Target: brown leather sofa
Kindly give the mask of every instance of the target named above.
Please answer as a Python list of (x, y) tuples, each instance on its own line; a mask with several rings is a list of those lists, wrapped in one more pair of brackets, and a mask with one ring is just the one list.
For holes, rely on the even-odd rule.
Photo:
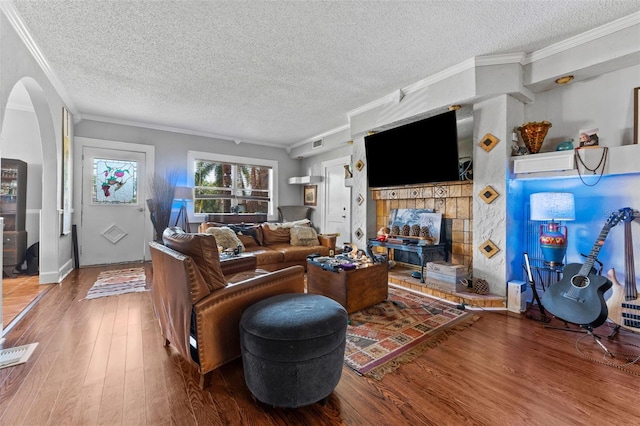
[(323, 256), (327, 256), (336, 251), (336, 235), (329, 235), (317, 234), (317, 243), (310, 245), (293, 245), (291, 235), (293, 226), (285, 226), (273, 229), (276, 226), (281, 224), (266, 223), (249, 225), (230, 225), (213, 222), (203, 222), (197, 230), (201, 233), (206, 233), (208, 228), (217, 227), (228, 227), (236, 231), (237, 238), (243, 243), (243, 252), (256, 256), (257, 260), (257, 267), (269, 271), (273, 271), (295, 265), (303, 266), (306, 272), (307, 261), (306, 259), (309, 254), (318, 253)]
[(242, 313), (246, 308), (260, 300), (279, 294), (304, 292), (304, 268), (295, 266), (272, 272), (256, 269), (256, 258), (249, 256), (220, 261), (215, 237), (211, 235), (186, 233), (173, 229), (167, 229), (163, 235), (164, 245), (154, 242), (150, 243), (153, 270), (151, 290), (154, 307), (166, 345), (172, 344), (181, 356), (196, 366), (200, 375), (200, 387), (203, 388), (209, 384), (213, 370), (241, 356), (239, 336), (239, 324)]

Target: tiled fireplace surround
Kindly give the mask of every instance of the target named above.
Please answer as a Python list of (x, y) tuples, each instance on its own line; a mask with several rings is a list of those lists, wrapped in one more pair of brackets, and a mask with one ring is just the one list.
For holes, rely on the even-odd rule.
[[(444, 225), (446, 242), (449, 250), (449, 261), (455, 264), (464, 265), (471, 269), (473, 262), (472, 238), (473, 220), (472, 214), (473, 192), (473, 182), (453, 182), (444, 184), (437, 184), (419, 185), (401, 188), (372, 189), (372, 197), (376, 204), (376, 230), (389, 224), (390, 213), (392, 209), (432, 209), (437, 213), (442, 213)], [(432, 287), (429, 283), (421, 284), (419, 280), (410, 277), (410, 273), (396, 273), (392, 270), (389, 277), (390, 282), (432, 295), (459, 303), (464, 302), (471, 305), (486, 307), (505, 307), (504, 298), (490, 295), (480, 296), (470, 292), (458, 293), (448, 293)]]

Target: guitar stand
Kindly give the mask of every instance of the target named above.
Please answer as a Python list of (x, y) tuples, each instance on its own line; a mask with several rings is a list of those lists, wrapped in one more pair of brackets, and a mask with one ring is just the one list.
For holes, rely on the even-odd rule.
[[(535, 321), (546, 323), (550, 322), (552, 318), (548, 316), (545, 309), (542, 304), (537, 290), (535, 281), (531, 277), (529, 284), (532, 290), (533, 295), (533, 299), (531, 303), (525, 311), (527, 313), (526, 317)], [(540, 313), (539, 317), (534, 316), (531, 310), (537, 304)]]
[(610, 334), (609, 333), (608, 340), (612, 340), (615, 338), (619, 331), (621, 327), (620, 325), (615, 325), (615, 326)]
[[(593, 327), (580, 325), (580, 329), (570, 328), (567, 322), (563, 322), (565, 323), (565, 327), (548, 326), (544, 326), (544, 328), (566, 331), (581, 333), (584, 333), (592, 337), (594, 341), (597, 345), (601, 347), (605, 354), (611, 358), (616, 358), (601, 341), (602, 337), (599, 335), (593, 332)], [(607, 338), (611, 340), (614, 334), (612, 334)], [(616, 331), (614, 333), (617, 333), (617, 329)]]

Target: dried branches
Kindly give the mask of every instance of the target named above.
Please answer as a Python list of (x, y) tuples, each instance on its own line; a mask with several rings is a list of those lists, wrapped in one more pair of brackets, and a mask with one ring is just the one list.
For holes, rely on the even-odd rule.
[(146, 200), (150, 213), (151, 220), (155, 231), (155, 241), (161, 242), (162, 238), (162, 234), (169, 225), (171, 215), (175, 189), (178, 176), (178, 171), (168, 171), (165, 175), (155, 174), (149, 180), (150, 184), (148, 190), (149, 198)]

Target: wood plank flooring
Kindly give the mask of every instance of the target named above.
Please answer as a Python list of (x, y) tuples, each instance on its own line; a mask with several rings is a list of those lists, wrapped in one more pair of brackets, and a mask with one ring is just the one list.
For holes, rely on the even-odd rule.
[[(607, 425), (637, 424), (640, 418), (638, 396), (640, 365), (632, 363), (616, 367), (603, 364), (607, 360), (594, 340), (579, 333), (546, 328), (543, 324), (509, 312), (479, 311), (480, 320), (378, 381), (362, 377), (345, 367), (339, 384), (326, 403), (294, 409), (273, 408), (255, 402), (245, 385), (241, 359), (215, 370), (211, 386), (202, 391), (198, 387), (198, 377), (194, 368), (169, 348), (164, 347), (148, 292), (87, 300), (83, 298), (101, 270), (122, 268), (118, 265), (106, 268), (85, 268), (73, 271), (61, 284), (52, 288), (6, 335), (5, 348), (35, 342), (40, 343), (28, 363), (0, 370), (0, 425), (362, 425), (381, 424), (428, 425)], [(606, 339), (612, 329), (606, 325), (596, 330), (609, 350), (615, 352), (618, 363), (633, 361), (640, 352), (640, 336), (623, 330), (612, 340)]]
[(49, 284), (39, 285), (39, 276), (18, 275), (14, 278), (3, 277), (2, 282), (2, 318), (4, 329), (6, 329), (10, 326), (12, 321), (40, 295), (56, 284)]

